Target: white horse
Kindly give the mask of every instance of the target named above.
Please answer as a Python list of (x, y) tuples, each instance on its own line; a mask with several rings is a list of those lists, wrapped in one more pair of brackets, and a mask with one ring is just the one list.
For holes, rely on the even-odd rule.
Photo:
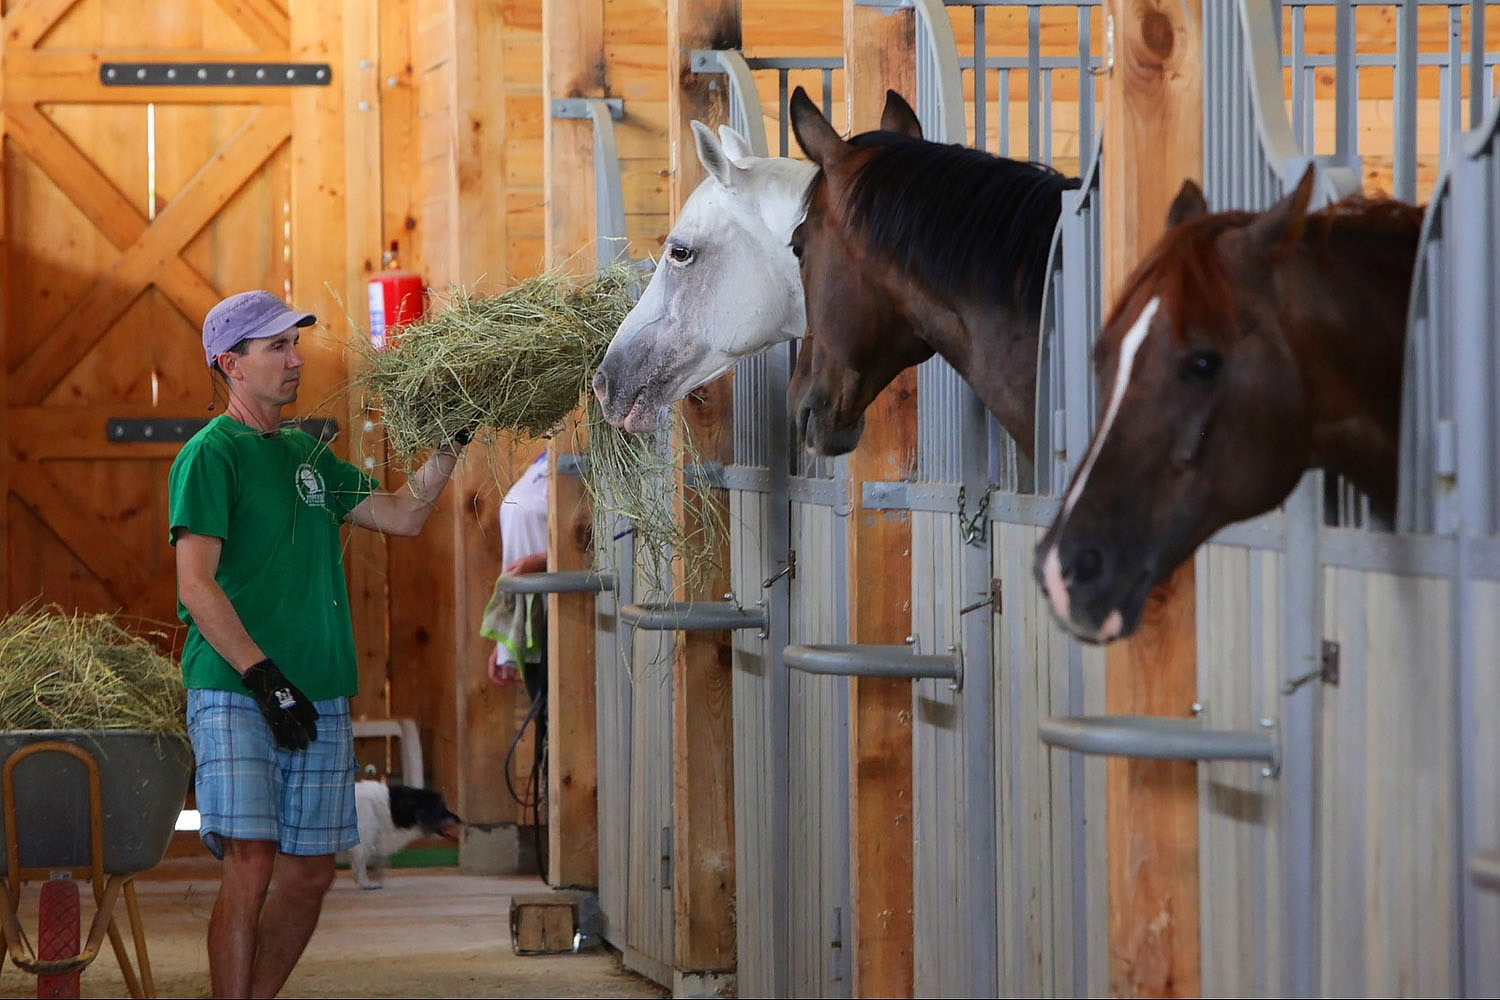
[(646, 289), (613, 338), (593, 380), (594, 391), (608, 422), (633, 433), (655, 430), (661, 425), (667, 406), (722, 374), (739, 358), (804, 334), (805, 308), (798, 262), (789, 246), (792, 232), (801, 219), (803, 198), (816, 173), (816, 166), (789, 158), (754, 156), (745, 138), (723, 125), (718, 140), (703, 123), (691, 122), (698, 156), (708, 175), (687, 200), (663, 248), (662, 256)]

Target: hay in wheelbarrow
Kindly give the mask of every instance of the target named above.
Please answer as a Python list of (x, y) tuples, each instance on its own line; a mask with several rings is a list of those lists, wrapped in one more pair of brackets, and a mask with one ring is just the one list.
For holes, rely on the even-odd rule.
[(177, 662), (161, 654), (147, 639), (126, 629), (114, 615), (68, 612), (55, 605), (28, 605), (0, 619), (0, 730), (136, 730), (158, 735), (185, 737), (186, 694)]

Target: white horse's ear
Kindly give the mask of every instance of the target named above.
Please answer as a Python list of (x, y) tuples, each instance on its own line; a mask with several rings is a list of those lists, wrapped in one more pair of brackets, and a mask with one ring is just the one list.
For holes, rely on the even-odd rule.
[(738, 168), (731, 161), (730, 157), (709, 128), (697, 120), (690, 122), (693, 133), (698, 157), (705, 170), (727, 189), (732, 189), (734, 185), (734, 175)]
[(732, 161), (738, 162), (755, 155), (748, 140), (737, 131), (728, 125), (720, 125), (719, 130), (719, 135), (724, 151)]

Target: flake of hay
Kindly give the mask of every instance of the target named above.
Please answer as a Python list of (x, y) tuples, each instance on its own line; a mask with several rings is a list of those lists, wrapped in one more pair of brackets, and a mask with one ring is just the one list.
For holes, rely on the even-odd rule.
[(113, 615), (69, 613), (52, 604), (41, 608), (26, 606), (0, 620), (0, 727), (7, 731), (39, 729), (90, 730), (140, 730), (160, 735), (185, 736), (186, 695), (177, 662), (160, 654), (149, 641), (126, 630)]
[(550, 434), (578, 405), (614, 333), (631, 308), (639, 271), (622, 263), (582, 279), (556, 270), (523, 280), (497, 295), (481, 297), (458, 291), (421, 321), (399, 328), (393, 345), (377, 352), (365, 337), (356, 342), (366, 362), (354, 383), (374, 398), (395, 456), (408, 460), (448, 441), (465, 428), (516, 433), (530, 438)]

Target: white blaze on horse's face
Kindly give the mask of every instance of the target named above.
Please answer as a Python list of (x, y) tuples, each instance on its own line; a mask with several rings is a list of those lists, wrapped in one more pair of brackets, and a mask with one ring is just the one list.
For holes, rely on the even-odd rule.
[[(1160, 305), (1160, 298), (1153, 297), (1143, 309), (1123, 339), (1113, 387), (1106, 412), (1094, 437), (1091, 446), (1066, 498), (1053, 536), (1054, 540), (1044, 556), (1042, 572), (1043, 583), (1054, 613), (1058, 620), (1071, 626), (1070, 597), (1059, 554), (1060, 539), (1066, 528), (1067, 518), (1083, 493), (1093, 467), (1108, 438), (1111, 429), (1119, 413), (1129, 382), (1137, 353), (1150, 331), (1152, 322)], [(1094, 641), (1107, 642), (1118, 636), (1123, 627), (1123, 619), (1117, 611), (1108, 616), (1097, 636), (1081, 636)]]
[(748, 156), (746, 141), (725, 128), (723, 146), (699, 123), (693, 122), (698, 155), (709, 174), (684, 205), (649, 284), (613, 338), (592, 384), (605, 416), (613, 424), (635, 433), (657, 429), (667, 406), (728, 370), (738, 358), (803, 334), (805, 318), (799, 264), (789, 248), (790, 235), (800, 217), (802, 197), (817, 168), (797, 160)]

